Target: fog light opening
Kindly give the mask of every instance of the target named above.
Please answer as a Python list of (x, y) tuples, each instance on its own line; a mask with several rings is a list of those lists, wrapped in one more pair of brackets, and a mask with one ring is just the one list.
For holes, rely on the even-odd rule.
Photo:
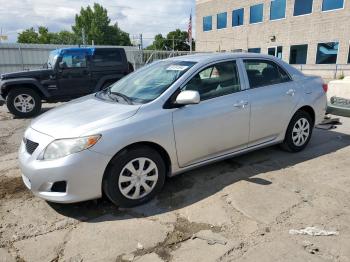
[(53, 184), (51, 188), (51, 192), (61, 193), (65, 193), (66, 191), (67, 186), (67, 182), (65, 181), (60, 181), (53, 183)]

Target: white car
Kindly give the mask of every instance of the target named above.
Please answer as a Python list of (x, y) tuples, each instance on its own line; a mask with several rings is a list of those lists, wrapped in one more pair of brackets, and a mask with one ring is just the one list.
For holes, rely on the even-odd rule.
[(349, 117), (350, 117), (350, 77), (345, 77), (344, 79), (340, 80), (336, 80), (329, 82), (328, 86), (327, 99), (328, 104), (327, 109), (327, 113), (340, 116)]

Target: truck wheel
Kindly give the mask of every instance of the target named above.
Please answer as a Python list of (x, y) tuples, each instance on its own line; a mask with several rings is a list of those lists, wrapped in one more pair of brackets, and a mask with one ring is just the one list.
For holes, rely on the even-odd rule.
[(9, 111), (13, 114), (18, 117), (24, 118), (28, 118), (36, 115), (40, 112), (42, 103), (41, 102), (41, 98), (39, 94), (35, 91), (31, 89), (27, 88), (17, 88), (12, 90), (11, 90), (7, 96), (6, 101), (7, 106)]

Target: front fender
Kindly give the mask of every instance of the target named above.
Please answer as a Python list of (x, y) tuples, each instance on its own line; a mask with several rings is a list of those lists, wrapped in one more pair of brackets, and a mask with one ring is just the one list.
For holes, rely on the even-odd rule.
[(50, 95), (48, 92), (42, 85), (39, 81), (33, 78), (18, 78), (14, 79), (5, 79), (0, 81), (0, 95), (4, 95), (5, 94), (14, 86), (19, 86), (23, 84), (29, 84), (34, 85), (37, 89), (43, 93), (45, 97), (50, 97)]

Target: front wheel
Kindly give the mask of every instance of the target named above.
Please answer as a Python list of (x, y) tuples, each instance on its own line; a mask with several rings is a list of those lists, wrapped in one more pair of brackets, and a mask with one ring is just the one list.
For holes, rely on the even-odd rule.
[(303, 150), (308, 144), (311, 138), (313, 129), (313, 122), (311, 116), (307, 112), (303, 111), (298, 111), (293, 117), (289, 125), (287, 130), (285, 139), (282, 145), (282, 147), (288, 151), (293, 152), (299, 152)]
[(28, 118), (36, 115), (40, 112), (42, 103), (41, 102), (41, 98), (39, 94), (35, 91), (31, 89), (27, 88), (17, 88), (12, 90), (11, 90), (7, 96), (6, 101), (7, 106), (9, 111), (14, 115), (18, 117), (24, 118)]
[(104, 192), (111, 201), (118, 206), (130, 207), (142, 204), (150, 200), (162, 189), (165, 180), (166, 168), (163, 160), (159, 153), (150, 147), (143, 146), (138, 148), (131, 148), (120, 153), (115, 157), (112, 160), (108, 169), (107, 169), (103, 183), (103, 188)]

